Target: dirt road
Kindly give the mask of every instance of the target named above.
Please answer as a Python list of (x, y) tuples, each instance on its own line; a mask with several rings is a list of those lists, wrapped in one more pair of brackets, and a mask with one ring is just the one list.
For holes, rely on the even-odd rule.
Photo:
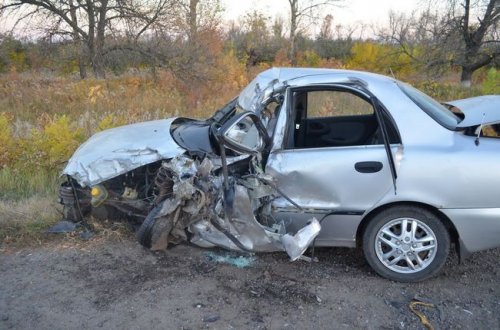
[[(416, 284), (401, 284), (382, 279), (373, 273), (365, 263), (360, 252), (346, 249), (325, 249), (318, 252), (319, 262), (310, 264), (302, 261), (290, 263), (284, 253), (261, 255), (251, 258), (239, 258), (222, 250), (206, 250), (184, 245), (178, 246), (165, 253), (152, 253), (142, 248), (132, 238), (119, 241), (110, 240), (77, 246), (61, 243), (53, 246), (28, 250), (14, 251), (2, 250), (0, 257), (0, 329), (20, 328), (53, 329), (97, 328), (116, 329), (196, 329), (203, 328), (226, 329), (333, 329), (350, 328), (423, 329), (421, 322), (407, 307), (414, 298), (435, 304), (435, 308), (419, 307), (436, 329), (460, 328), (495, 329), (500, 328), (500, 248), (476, 254), (462, 266), (452, 257), (440, 277)], [(243, 269), (230, 264), (217, 262), (217, 258), (229, 256), (239, 266), (249, 265)]]

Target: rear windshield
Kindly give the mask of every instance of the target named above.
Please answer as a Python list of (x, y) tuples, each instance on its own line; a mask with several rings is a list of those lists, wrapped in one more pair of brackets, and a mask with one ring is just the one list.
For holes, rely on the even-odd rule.
[(460, 121), (460, 118), (447, 108), (443, 105), (417, 89), (407, 84), (401, 82), (397, 82), (399, 87), (412, 101), (432, 118), (440, 124), (448, 129), (452, 130), (456, 129), (457, 125)]

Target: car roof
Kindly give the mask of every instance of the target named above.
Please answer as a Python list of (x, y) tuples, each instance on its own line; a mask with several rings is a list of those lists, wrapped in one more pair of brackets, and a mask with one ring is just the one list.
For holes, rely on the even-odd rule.
[(290, 82), (295, 80), (308, 81), (312, 84), (318, 80), (324, 82), (329, 80), (332, 82), (341, 81), (347, 79), (360, 81), (370, 85), (379, 82), (394, 82), (397, 80), (383, 75), (362, 71), (338, 69), (310, 68), (292, 68), (274, 67), (260, 73), (259, 76), (269, 76), (281, 82)]

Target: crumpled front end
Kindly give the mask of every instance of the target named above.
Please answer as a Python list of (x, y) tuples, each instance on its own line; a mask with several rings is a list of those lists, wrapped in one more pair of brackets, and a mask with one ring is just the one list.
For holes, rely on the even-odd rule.
[(230, 177), (229, 189), (225, 190), (222, 176), (218, 174), (209, 158), (205, 158), (202, 162), (181, 155), (169, 162), (165, 162), (162, 166), (171, 173), (173, 183), (172, 194), (158, 205), (148, 216), (137, 233), (139, 241), (144, 245), (154, 250), (165, 250), (169, 244), (189, 241), (201, 247), (212, 247), (216, 246), (244, 252), (259, 252), (286, 251), (294, 261), (300, 257), (318, 234), (322, 227), (316, 219), (311, 219), (306, 226), (293, 235), (287, 233), (287, 225), (283, 222), (278, 222), (271, 217), (271, 201), (278, 197), (277, 192), (265, 182), (264, 173)]

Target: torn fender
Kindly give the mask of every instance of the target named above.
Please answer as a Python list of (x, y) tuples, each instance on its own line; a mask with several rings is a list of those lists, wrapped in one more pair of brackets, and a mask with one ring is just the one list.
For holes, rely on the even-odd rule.
[(97, 133), (79, 147), (70, 159), (62, 174), (72, 176), (83, 187), (95, 185), (140, 167), (160, 160), (174, 157), (186, 151), (175, 142), (170, 133), (172, 122), (177, 118), (163, 119), (122, 126), (110, 129)]

